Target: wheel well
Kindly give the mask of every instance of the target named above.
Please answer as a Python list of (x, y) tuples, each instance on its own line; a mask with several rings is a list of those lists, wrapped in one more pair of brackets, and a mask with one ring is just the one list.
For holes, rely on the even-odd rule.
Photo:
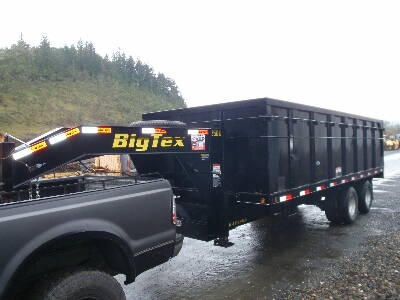
[(35, 251), (23, 262), (14, 275), (11, 284), (7, 290), (12, 295), (23, 292), (28, 289), (38, 280), (47, 274), (70, 268), (78, 267), (82, 267), (104, 271), (111, 275), (124, 274), (126, 277), (126, 283), (134, 281), (135, 275), (135, 271), (133, 261), (133, 256), (121, 243), (109, 235), (91, 234), (86, 233), (82, 234), (59, 238), (46, 244)]

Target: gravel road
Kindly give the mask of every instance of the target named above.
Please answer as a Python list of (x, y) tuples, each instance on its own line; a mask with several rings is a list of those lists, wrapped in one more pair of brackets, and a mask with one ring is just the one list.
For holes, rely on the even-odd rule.
[(374, 193), (375, 197), (372, 210), (368, 215), (363, 215), (351, 226), (338, 225), (334, 226), (327, 221), (323, 212), (312, 206), (300, 206), (297, 214), (287, 219), (269, 218), (241, 226), (231, 232), (231, 240), (236, 244), (228, 249), (213, 246), (212, 244), (185, 238), (183, 249), (179, 255), (167, 263), (144, 273), (138, 277), (135, 283), (125, 287), (127, 300), (174, 299), (327, 299), (400, 299), (400, 198), (400, 151), (385, 154), (385, 179), (374, 180)]

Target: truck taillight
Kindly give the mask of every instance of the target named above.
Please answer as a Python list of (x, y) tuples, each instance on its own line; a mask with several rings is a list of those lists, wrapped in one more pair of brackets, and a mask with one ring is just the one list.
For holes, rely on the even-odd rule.
[(176, 207), (175, 196), (173, 196), (172, 201), (172, 222), (175, 226), (177, 224), (177, 220)]

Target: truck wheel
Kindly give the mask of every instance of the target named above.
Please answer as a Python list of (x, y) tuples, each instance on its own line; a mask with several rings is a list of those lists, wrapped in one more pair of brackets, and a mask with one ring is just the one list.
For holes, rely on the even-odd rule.
[(358, 215), (358, 198), (357, 193), (354, 187), (350, 186), (342, 191), (339, 195), (338, 203), (339, 209), (339, 214), (342, 219), (344, 223), (349, 224), (353, 223), (356, 219)]
[(373, 190), (371, 182), (367, 180), (364, 183), (359, 191), (359, 204), (358, 208), (360, 213), (363, 214), (367, 214), (370, 210), (372, 204), (373, 198)]
[(37, 288), (29, 299), (36, 300), (89, 300), (125, 300), (126, 298), (123, 290), (119, 283), (110, 275), (101, 271), (93, 270), (76, 270), (65, 272), (57, 273), (53, 276), (47, 276)]
[(150, 120), (146, 121), (137, 121), (133, 122), (128, 126), (133, 127), (162, 127), (179, 128), (186, 127), (186, 124), (182, 122), (178, 121), (164, 120)]
[(333, 223), (336, 224), (341, 223), (342, 219), (339, 215), (339, 211), (337, 197), (337, 193), (331, 192), (331, 193), (327, 195), (327, 199), (325, 200), (324, 205), (325, 214), (328, 220)]

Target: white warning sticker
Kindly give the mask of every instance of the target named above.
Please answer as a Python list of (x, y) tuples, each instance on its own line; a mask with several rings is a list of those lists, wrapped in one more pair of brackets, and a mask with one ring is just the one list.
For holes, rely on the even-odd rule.
[(204, 151), (206, 147), (205, 136), (204, 134), (194, 134), (192, 135), (191, 136), (191, 140), (192, 150), (195, 151)]

